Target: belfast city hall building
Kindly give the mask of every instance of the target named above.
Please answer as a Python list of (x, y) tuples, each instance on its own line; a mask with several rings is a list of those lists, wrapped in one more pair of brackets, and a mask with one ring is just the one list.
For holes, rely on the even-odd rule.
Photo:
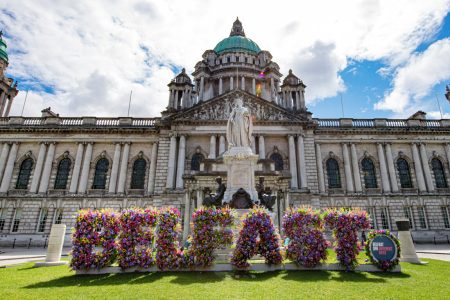
[(174, 206), (181, 210), (185, 238), (189, 232), (190, 214), (217, 190), (216, 179), (240, 181), (246, 178), (228, 178), (222, 155), (227, 151), (226, 126), (235, 99), (239, 97), (251, 113), (253, 121), (252, 151), (259, 156), (255, 172), (256, 184), (263, 185), (266, 192), (277, 197), (274, 207), (275, 223), (279, 225), (283, 211), (290, 206), (306, 205), (314, 208), (357, 207), (367, 210), (371, 214), (373, 228), (396, 230), (395, 220), (406, 217), (410, 219), (414, 240), (446, 240), (450, 234), (450, 120), (427, 120), (424, 112), (419, 111), (407, 119), (354, 119), (350, 118), (318, 119), (305, 106), (305, 84), (290, 69), (283, 74), (269, 51), (261, 50), (257, 44), (246, 36), (240, 20), (235, 20), (230, 34), (211, 50), (206, 50), (190, 75), (183, 70), (168, 85), (168, 105), (161, 115), (149, 118), (120, 117), (116, 118), (82, 117), (65, 117), (52, 112), (50, 108), (44, 109), (41, 117), (9, 116), (9, 110), (18, 91), (11, 78), (4, 76), (8, 63), (6, 42), (0, 39), (0, 245), (43, 245), (53, 223), (67, 223), (67, 238), (74, 223), (77, 211), (88, 208), (95, 209), (110, 208), (118, 210), (130, 207), (152, 207)]

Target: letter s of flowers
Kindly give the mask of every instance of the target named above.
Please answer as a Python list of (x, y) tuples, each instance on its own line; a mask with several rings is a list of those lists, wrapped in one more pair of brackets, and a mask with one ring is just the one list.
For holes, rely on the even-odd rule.
[[(82, 210), (77, 215), (72, 238), (73, 244), (71, 254), (72, 258), (70, 264), (73, 270), (88, 270), (94, 268), (99, 269), (110, 265), (115, 261), (117, 254), (117, 245), (115, 240), (119, 231), (119, 227), (117, 215), (113, 211), (109, 210), (94, 211), (88, 210)], [(102, 247), (102, 251), (93, 251), (96, 245)]]
[(231, 260), (231, 264), (240, 269), (249, 267), (251, 265), (246, 261), (257, 254), (259, 254), (264, 257), (267, 264), (280, 264), (282, 261), (282, 256), (280, 250), (280, 243), (279, 236), (276, 231), (269, 214), (267, 210), (261, 207), (257, 207), (250, 210), (244, 217), (238, 240)]
[(156, 264), (159, 269), (176, 269), (184, 266), (184, 259), (183, 254), (179, 247), (178, 238), (181, 229), (180, 222), (180, 212), (177, 208), (169, 207), (167, 208), (161, 208), (158, 220), (158, 225), (156, 247)]
[(119, 236), (119, 249), (118, 262), (120, 267), (124, 269), (136, 266), (147, 268), (153, 265), (154, 263), (153, 247), (154, 235), (153, 231), (158, 217), (158, 211), (154, 209), (149, 209), (134, 208), (123, 210), (119, 218), (121, 232)]
[(328, 243), (323, 235), (324, 225), (323, 218), (318, 211), (305, 208), (298, 208), (287, 211), (283, 218), (283, 228), (286, 235), (290, 240), (286, 250), (286, 257), (300, 265), (307, 267), (314, 267), (322, 260), (326, 260)]
[(338, 261), (348, 270), (354, 270), (358, 264), (357, 260), (357, 256), (359, 252), (358, 238), (357, 234), (358, 230), (368, 229), (370, 225), (368, 214), (364, 211), (360, 210), (349, 210), (349, 211), (341, 209), (342, 210), (328, 210), (325, 214), (325, 220), (327, 225), (333, 230), (333, 234), (336, 240), (336, 244), (335, 249)]
[(208, 267), (212, 265), (215, 258), (214, 253), (214, 249), (230, 245), (233, 241), (233, 233), (230, 227), (234, 222), (233, 210), (228, 207), (217, 209), (213, 207), (201, 207), (194, 212), (192, 216), (193, 230), (191, 245), (187, 252), (188, 260), (194, 267)]

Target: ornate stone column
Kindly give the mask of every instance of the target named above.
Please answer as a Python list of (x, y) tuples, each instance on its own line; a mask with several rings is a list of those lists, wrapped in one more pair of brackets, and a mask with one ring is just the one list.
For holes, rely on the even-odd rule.
[(223, 154), (226, 150), (226, 141), (225, 136), (221, 135), (219, 138), (219, 155)]
[(422, 163), (422, 165), (425, 177), (427, 189), (430, 192), (434, 192), (435, 188), (433, 182), (431, 172), (428, 161), (428, 158), (425, 145), (424, 143), (420, 143), (420, 155)]
[(233, 90), (234, 88), (234, 80), (233, 76), (230, 76), (230, 90)]
[(190, 215), (190, 194), (189, 190), (186, 190), (185, 195), (184, 211), (183, 230), (183, 242), (186, 241), (187, 238), (189, 233)]
[(56, 144), (55, 142), (51, 142), (48, 147), (47, 156), (46, 156), (44, 168), (42, 172), (42, 177), (40, 181), (39, 192), (40, 193), (46, 193), (48, 189), (50, 177), (51, 175), (52, 166), (55, 153)]
[(242, 76), (241, 81), (241, 89), (245, 91), (245, 78), (246, 77)]
[(275, 94), (274, 89), (275, 91), (274, 79), (272, 76), (270, 79), (270, 87), (271, 91), (270, 89), (271, 101), (275, 102), (273, 101), (275, 101), (275, 96), (274, 92)]
[(6, 193), (9, 189), (10, 184), (14, 167), (14, 165), (16, 158), (19, 146), (19, 142), (13, 142), (11, 147), (6, 166), (2, 181), (0, 188), (0, 193)]
[(381, 175), (382, 185), (383, 192), (388, 193), (390, 192), (389, 180), (387, 171), (386, 160), (384, 156), (383, 146), (382, 143), (377, 143), (377, 148), (378, 158), (380, 162), (380, 171)]
[(186, 139), (184, 135), (181, 135), (180, 138), (179, 142), (178, 157), (177, 171), (176, 182), (176, 188), (179, 189), (183, 189), (183, 179), (182, 177), (184, 173), (185, 165), (185, 155), (186, 143)]
[(255, 95), (256, 95), (256, 79), (254, 78), (252, 78), (252, 94)]
[(120, 167), (120, 174), (117, 189), (117, 193), (124, 193), (125, 191), (126, 180), (128, 167), (129, 154), (130, 150), (130, 142), (125, 142), (124, 146), (123, 147), (122, 157)]
[(254, 154), (256, 154), (256, 143), (255, 136), (252, 135), (251, 138), (251, 144), (252, 142), (251, 146), (252, 152)]
[(152, 145), (151, 159), (149, 173), (149, 178), (148, 185), (147, 190), (148, 188), (148, 194), (153, 194), (154, 192), (155, 183), (156, 167), (157, 155), (158, 143), (156, 142), (155, 141)]
[(174, 183), (176, 156), (176, 137), (173, 133), (170, 139), (169, 159), (168, 164), (168, 171), (167, 175), (166, 188), (169, 189), (173, 189), (174, 187)]
[(307, 184), (306, 166), (305, 157), (304, 143), (304, 139), (302, 135), (298, 135), (298, 145), (297, 152), (298, 162), (299, 166), (300, 186), (302, 189), (306, 189), (308, 187)]
[(355, 187), (355, 191), (359, 193), (362, 192), (362, 186), (359, 167), (357, 154), (356, 149), (356, 145), (353, 143), (351, 143), (351, 150), (352, 166), (354, 179)]
[(414, 167), (419, 190), (424, 193), (426, 190), (425, 182), (423, 172), (419, 154), (417, 147), (417, 143), (412, 143), (411, 146), (413, 157), (414, 163)]
[(392, 192), (398, 192), (399, 190), (394, 163), (393, 156), (392, 157), (391, 143), (386, 143), (385, 146), (386, 157), (388, 168), (391, 187)]
[(76, 193), (77, 191), (79, 177), (81, 169), (82, 157), (83, 159), (84, 144), (80, 142), (79, 144), (78, 142), (78, 147), (76, 155), (75, 162), (72, 174), (70, 186), (69, 191), (71, 193)]
[(2, 151), (0, 155), (0, 184), (5, 169), (8, 156), (10, 148), (10, 144), (6, 142), (4, 143), (3, 144)]
[(117, 142), (116, 144), (115, 142), (115, 150), (112, 164), (110, 180), (109, 181), (109, 193), (114, 194), (116, 191), (118, 173), (120, 160), (121, 148), (121, 144)]
[(4, 117), (8, 117), (11, 109), (12, 103), (14, 98), (12, 96), (9, 98), (7, 98), (8, 103), (6, 109), (4, 116)]
[(445, 144), (445, 148), (448, 164), (450, 169), (450, 144)]
[(45, 143), (41, 141), (37, 160), (36, 163), (30, 188), (30, 193), (35, 193), (38, 191), (39, 183), (45, 158), (46, 151), (47, 147)]
[(203, 101), (204, 99), (204, 79), (203, 75), (200, 79), (200, 86), (199, 97), (199, 101)]
[(344, 161), (344, 169), (346, 181), (346, 186), (347, 192), (353, 193), (354, 192), (353, 181), (351, 170), (349, 154), (348, 149), (348, 147), (346, 143), (342, 143), (342, 149)]
[(216, 135), (211, 135), (210, 140), (210, 145), (209, 154), (208, 158), (211, 159), (215, 159), (216, 157)]
[(202, 198), (202, 192), (200, 187), (198, 187), (196, 192), (197, 200), (196, 199), (197, 208), (201, 207), (203, 199)]
[(319, 191), (320, 193), (324, 193), (325, 191), (324, 168), (323, 170), (322, 156), (321, 151), (320, 144), (316, 143), (316, 159), (318, 175)]
[(219, 79), (219, 94), (220, 96), (223, 92), (223, 80), (221, 76)]
[(93, 144), (92, 142), (88, 142), (86, 146), (86, 149), (83, 162), (83, 166), (82, 168), (80, 181), (78, 189), (78, 193), (86, 193), (87, 189), (91, 161), (92, 157), (93, 149)]
[(297, 171), (297, 167), (295, 151), (295, 143), (293, 134), (288, 136), (289, 152), (289, 164), (291, 176), (291, 189), (298, 189)]
[(265, 153), (265, 142), (264, 137), (263, 135), (259, 135), (258, 141), (259, 145), (259, 158), (261, 159), (265, 159), (266, 154)]

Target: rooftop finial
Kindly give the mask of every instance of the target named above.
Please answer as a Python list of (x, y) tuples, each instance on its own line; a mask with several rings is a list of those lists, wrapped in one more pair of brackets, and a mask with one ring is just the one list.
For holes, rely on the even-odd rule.
[(2, 39), (3, 34), (3, 30), (0, 30), (0, 39)]
[(242, 24), (237, 17), (233, 24), (232, 29), (230, 35), (231, 36), (245, 36), (245, 32), (244, 32)]

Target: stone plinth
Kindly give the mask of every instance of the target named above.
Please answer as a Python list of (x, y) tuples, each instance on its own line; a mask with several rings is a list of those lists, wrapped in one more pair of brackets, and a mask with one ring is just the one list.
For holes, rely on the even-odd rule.
[(396, 224), (398, 229), (398, 238), (400, 242), (401, 248), (401, 256), (400, 261), (404, 262), (417, 263), (423, 263), (419, 259), (416, 253), (414, 245), (411, 237), (409, 221), (407, 218), (401, 218), (396, 220)]
[(49, 239), (48, 249), (47, 250), (45, 262), (39, 262), (35, 264), (36, 267), (47, 266), (52, 266), (66, 264), (68, 262), (60, 260), (66, 231), (66, 224), (53, 224), (50, 234)]
[(255, 186), (255, 176), (254, 176), (257, 163), (259, 156), (252, 153), (251, 147), (233, 147), (223, 155), (224, 164), (227, 166), (227, 188), (224, 196), (223, 203), (229, 203), (238, 189), (243, 188), (246, 192), (250, 194), (251, 200), (255, 202), (258, 198), (257, 192)]

